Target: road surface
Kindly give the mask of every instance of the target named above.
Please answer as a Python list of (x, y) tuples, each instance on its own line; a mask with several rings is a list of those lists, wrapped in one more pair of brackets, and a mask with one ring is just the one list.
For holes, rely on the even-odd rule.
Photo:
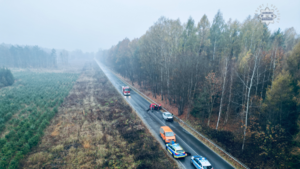
[[(182, 147), (185, 151), (191, 153), (191, 155), (201, 155), (205, 157), (209, 160), (212, 165), (214, 169), (233, 169), (234, 167), (224, 160), (222, 158), (207, 147), (201, 142), (183, 128), (176, 122), (168, 122), (164, 121), (162, 117), (161, 112), (156, 111), (150, 112), (145, 111), (149, 108), (150, 103), (145, 99), (134, 91), (131, 89), (131, 96), (125, 98), (128, 103), (133, 107), (140, 117), (144, 118), (143, 121), (147, 123), (147, 125), (152, 131), (156, 131), (157, 135), (156, 137), (159, 142), (163, 143), (163, 140), (159, 138), (159, 128), (162, 126), (169, 126), (173, 130), (176, 135), (176, 140)], [(126, 85), (104, 65), (100, 62), (96, 61), (99, 66), (120, 94), (121, 94), (121, 87)], [(176, 159), (183, 168), (190, 169), (194, 168), (190, 162), (190, 156), (180, 159)]]

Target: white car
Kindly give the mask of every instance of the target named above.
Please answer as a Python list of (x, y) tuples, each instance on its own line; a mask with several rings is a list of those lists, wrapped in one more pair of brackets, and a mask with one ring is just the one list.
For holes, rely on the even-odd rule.
[(163, 112), (162, 115), (163, 119), (167, 121), (168, 120), (173, 121), (173, 114), (172, 114), (169, 112)]
[(196, 169), (213, 169), (212, 165), (210, 163), (206, 158), (202, 156), (196, 155), (197, 156), (192, 156), (191, 159), (191, 164), (193, 164)]

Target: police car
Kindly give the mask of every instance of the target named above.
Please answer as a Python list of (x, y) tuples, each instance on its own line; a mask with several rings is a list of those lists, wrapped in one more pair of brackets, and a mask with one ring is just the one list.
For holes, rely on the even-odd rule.
[(191, 159), (191, 163), (196, 167), (194, 168), (201, 169), (213, 169), (213, 168), (210, 163), (205, 157), (199, 156), (192, 156)]
[(187, 154), (179, 144), (174, 142), (175, 141), (171, 141), (171, 143), (167, 144), (166, 143), (166, 148), (169, 153), (171, 153), (171, 155), (175, 158), (183, 158), (187, 156)]

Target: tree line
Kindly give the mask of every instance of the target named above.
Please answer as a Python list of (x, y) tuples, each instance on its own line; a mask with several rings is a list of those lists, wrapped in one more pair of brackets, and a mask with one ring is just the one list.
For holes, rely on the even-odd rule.
[(38, 46), (25, 46), (0, 44), (0, 66), (12, 68), (46, 68), (55, 69), (76, 64), (77, 63), (81, 63), (87, 60), (91, 60), (94, 56), (94, 52), (88, 53), (84, 53), (80, 50), (71, 51), (54, 49), (45, 49)]
[(0, 45), (0, 57), (1, 63), (0, 61), (0, 66), (12, 67), (17, 68), (55, 68), (57, 63), (56, 62), (56, 50), (52, 49), (51, 53), (49, 53), (37, 46), (26, 46), (24, 47), (20, 46), (16, 46)]
[[(187, 118), (191, 114), (202, 128), (207, 129), (207, 133), (226, 130), (222, 127), (231, 121), (237, 123), (242, 127), (236, 132), (225, 131), (231, 136), (226, 141), (226, 137), (220, 137), (219, 142), (224, 142), (226, 150), (253, 168), (260, 166), (269, 166), (277, 168), (288, 168), (299, 164), (300, 155), (290, 153), (295, 147), (299, 146), (300, 139), (295, 141), (296, 136), (299, 131), (297, 124), (299, 115), (300, 67), (300, 47), (299, 36), (293, 28), (272, 32), (265, 24), (261, 23), (257, 16), (247, 18), (242, 22), (235, 20), (224, 21), (222, 14), (219, 10), (211, 23), (205, 14), (197, 24), (191, 17), (187, 22), (182, 24), (179, 19), (175, 20), (162, 17), (139, 38), (130, 40), (126, 38), (111, 48), (98, 53), (98, 57), (117, 72), (151, 91), (154, 98), (159, 94), (164, 102), (177, 105), (179, 116), (187, 110)], [(211, 123), (212, 117), (216, 117), (216, 121)]]

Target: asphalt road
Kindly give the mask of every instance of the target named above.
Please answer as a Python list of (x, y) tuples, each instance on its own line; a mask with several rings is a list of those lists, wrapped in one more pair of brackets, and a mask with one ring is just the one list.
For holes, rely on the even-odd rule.
[[(169, 126), (173, 130), (176, 135), (176, 140), (182, 147), (185, 151), (191, 153), (191, 155), (201, 155), (205, 157), (209, 160), (212, 165), (214, 169), (230, 169), (235, 168), (232, 166), (211, 150), (208, 148), (201, 142), (183, 128), (176, 122), (165, 122), (162, 117), (161, 112), (156, 111), (150, 112), (152, 111), (146, 112), (150, 104), (148, 101), (138, 94), (135, 91), (131, 90), (131, 96), (125, 98), (128, 103), (136, 110), (136, 112), (140, 114), (140, 117), (144, 118), (144, 122), (148, 123), (147, 126), (151, 128), (150, 130), (156, 131), (158, 137), (159, 133), (159, 128), (162, 126)], [(121, 86), (127, 86), (123, 82), (101, 63), (97, 62), (100, 67), (117, 90), (121, 94)], [(189, 169), (194, 167), (190, 162), (190, 157), (192, 156), (188, 156), (182, 159), (177, 159), (180, 164), (181, 164), (183, 168)], [(163, 140), (157, 137), (159, 142), (163, 143)]]

